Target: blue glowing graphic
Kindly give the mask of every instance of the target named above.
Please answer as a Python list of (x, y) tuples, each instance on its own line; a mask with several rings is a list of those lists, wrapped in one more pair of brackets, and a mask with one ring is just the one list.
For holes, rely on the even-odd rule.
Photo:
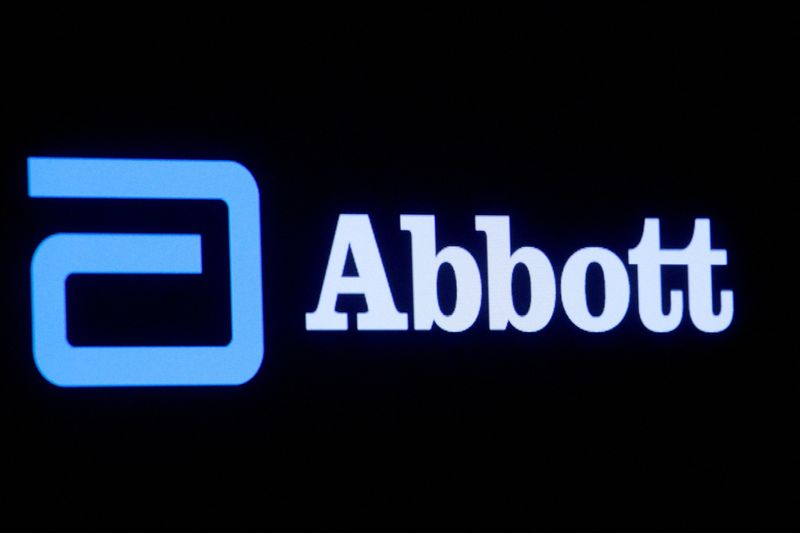
[(45, 158), (28, 158), (29, 192), (30, 197), (123, 199), (222, 200), (228, 207), (231, 297), (231, 342), (226, 346), (72, 347), (67, 338), (65, 282), (70, 274), (201, 274), (201, 235), (170, 234), (57, 233), (44, 239), (34, 253), (31, 265), (33, 352), (36, 365), (42, 375), (53, 384), (66, 387), (119, 386), (238, 385), (253, 377), (261, 365), (264, 349), (259, 193), (255, 180), (245, 167), (233, 161), (199, 161)]

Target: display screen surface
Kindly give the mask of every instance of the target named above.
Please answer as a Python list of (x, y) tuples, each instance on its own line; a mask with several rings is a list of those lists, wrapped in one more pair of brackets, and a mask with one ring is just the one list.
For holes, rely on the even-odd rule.
[(753, 181), (754, 154), (744, 131), (751, 118), (725, 77), (726, 62), (706, 69), (707, 54), (663, 47), (593, 49), (577, 42), (551, 53), (516, 51), (433, 55), (370, 51), (344, 56), (295, 52), (255, 65), (241, 61), (212, 72), (169, 68), (134, 75), (113, 65), (64, 80), (59, 69), (22, 72), (5, 105), (2, 156), (5, 313), (2, 384), (15, 451), (30, 462), (82, 464), (88, 473), (125, 465), (203, 464), (275, 480), (368, 477), (384, 488), (413, 485), (414, 476), (444, 475), (443, 490), (530, 477), (555, 495), (579, 484), (589, 491), (636, 486), (663, 493), (738, 494), (733, 472), (754, 473), (745, 451), (777, 412), (760, 416), (781, 392), (769, 384), (777, 360), (764, 339), (766, 296), (759, 292), (764, 225), (753, 217), (768, 193)]

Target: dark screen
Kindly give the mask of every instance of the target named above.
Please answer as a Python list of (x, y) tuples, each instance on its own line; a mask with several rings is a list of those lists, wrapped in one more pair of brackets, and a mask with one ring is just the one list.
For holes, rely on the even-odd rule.
[[(402, 31), (387, 39), (378, 28), (362, 37), (324, 33), (313, 39), (243, 37), (227, 25), (222, 45), (129, 47), (111, 60), (87, 59), (88, 42), (68, 51), (47, 47), (37, 63), (22, 65), (4, 82), (2, 172), (4, 191), (3, 263), (5, 312), (1, 383), (11, 458), (45, 474), (63, 467), (89, 478), (124, 468), (157, 477), (178, 465), (185, 473), (224, 472), (237, 480), (296, 495), (302, 506), (346, 500), (340, 489), (356, 484), (377, 499), (426, 493), (449, 503), (559, 501), (581, 509), (587, 503), (615, 506), (728, 506), (747, 501), (774, 468), (775, 425), (788, 411), (788, 389), (774, 386), (785, 357), (764, 334), (774, 318), (761, 282), (773, 274), (763, 258), (767, 228), (760, 214), (776, 192), (762, 171), (751, 57), (741, 35), (699, 31), (683, 38), (647, 23), (629, 35), (574, 27), (568, 20), (545, 32), (546, 24), (502, 26), (423, 44)], [(510, 215), (512, 249), (533, 245), (549, 255), (558, 277), (568, 256), (584, 246), (604, 246), (623, 258), (640, 240), (644, 217), (660, 217), (663, 247), (684, 248), (691, 238), (694, 218), (711, 218), (712, 246), (728, 250), (728, 266), (714, 268), (714, 288), (735, 291), (735, 313), (731, 327), (718, 334), (700, 333), (687, 316), (671, 334), (650, 333), (638, 318), (634, 269), (630, 266), (631, 304), (621, 325), (601, 335), (581, 331), (569, 321), (559, 301), (550, 324), (541, 332), (489, 331), (485, 290), (478, 320), (463, 334), (440, 331), (367, 332), (355, 330), (355, 313), (367, 308), (363, 296), (340, 297), (336, 308), (351, 313), (347, 332), (307, 332), (303, 317), (317, 305), (337, 218), (342, 213), (369, 214), (396, 305), (413, 320), (410, 238), (399, 226), (400, 214), (436, 214), (437, 246), (463, 246), (474, 256), (486, 287), (486, 241), (474, 227), (475, 214)], [(230, 337), (226, 208), (213, 202), (122, 202), (28, 199), (26, 192), (27, 156), (102, 157), (235, 160), (246, 166), (259, 183), (261, 208), (265, 349), (263, 365), (252, 381), (238, 387), (123, 388), (60, 389), (43, 380), (32, 361), (30, 321), (30, 258), (38, 243), (49, 234), (66, 231), (200, 233), (203, 240), (202, 276), (72, 276), (67, 284), (69, 341), (77, 345), (225, 345)], [(589, 310), (602, 309), (603, 278), (588, 271)], [(665, 266), (663, 291), (686, 288), (686, 269)], [(530, 302), (526, 273), (518, 270), (513, 277), (518, 310)], [(443, 268), (439, 290), (443, 309), (453, 305), (454, 279)]]

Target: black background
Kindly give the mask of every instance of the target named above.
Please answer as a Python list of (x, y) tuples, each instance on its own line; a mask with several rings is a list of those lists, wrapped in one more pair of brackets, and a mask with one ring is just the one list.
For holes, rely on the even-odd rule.
[[(779, 314), (765, 288), (779, 267), (763, 259), (783, 188), (765, 161), (774, 147), (767, 122), (774, 110), (769, 61), (748, 14), (705, 13), (640, 13), (621, 11), (508, 15), (500, 23), (448, 12), (441, 22), (418, 23), (427, 16), (342, 15), (289, 31), (278, 18), (251, 20), (226, 16), (190, 31), (190, 18), (152, 27), (135, 23), (52, 24), (31, 40), (39, 45), (32, 57), (14, 56), (4, 83), (2, 171), (4, 189), (3, 260), (5, 310), (1, 374), (8, 461), (38, 480), (75, 482), (103, 478), (100, 486), (119, 492), (146, 478), (149, 490), (177, 480), (174, 497), (185, 494), (184, 477), (221, 475), (226, 481), (200, 485), (225, 492), (252, 483), (304, 508), (379, 500), (404, 501), (424, 495), (435, 504), (454, 504), (463, 518), (472, 507), (500, 503), (526, 508), (560, 501), (580, 517), (590, 504), (616, 514), (645, 507), (656, 522), (685, 509), (710, 509), (717, 518), (750, 514), (764, 499), (774, 506), (791, 494), (780, 487), (788, 468), (785, 422), (795, 395), (781, 381), (797, 371), (773, 337)], [(463, 245), (475, 256), (485, 281), (485, 240), (474, 228), (475, 214), (509, 214), (513, 246), (534, 245), (549, 255), (558, 274), (569, 254), (583, 246), (606, 246), (622, 257), (640, 240), (644, 216), (661, 217), (663, 247), (685, 247), (695, 217), (711, 217), (713, 247), (728, 249), (729, 266), (715, 270), (715, 287), (735, 290), (735, 314), (731, 328), (717, 335), (702, 334), (687, 319), (670, 335), (649, 333), (638, 319), (633, 268), (631, 305), (621, 326), (605, 334), (585, 334), (570, 323), (559, 304), (550, 325), (540, 333), (489, 332), (485, 293), (479, 320), (467, 332), (305, 332), (303, 314), (315, 308), (338, 214), (369, 213), (398, 308), (412, 316), (409, 236), (399, 229), (399, 214), (436, 214), (438, 246)], [(74, 276), (68, 284), (70, 340), (84, 344), (222, 344), (229, 337), (225, 208), (212, 202), (121, 202), (34, 200), (25, 197), (27, 156), (118, 157), (236, 160), (257, 178), (261, 193), (266, 351), (261, 371), (241, 388), (63, 389), (47, 384), (34, 367), (30, 345), (29, 260), (40, 239), (57, 231), (202, 232), (204, 277)], [(685, 272), (668, 268), (666, 288), (685, 288)], [(338, 307), (355, 313), (364, 300), (347, 296)], [(451, 279), (443, 275), (442, 298), (448, 301)]]

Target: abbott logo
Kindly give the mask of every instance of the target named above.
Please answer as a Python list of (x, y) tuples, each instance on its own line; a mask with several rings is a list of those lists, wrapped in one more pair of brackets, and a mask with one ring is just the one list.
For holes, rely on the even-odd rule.
[[(350, 326), (347, 313), (335, 310), (339, 295), (363, 295), (367, 309), (356, 314), (355, 329), (376, 331), (441, 330), (457, 333), (473, 327), (485, 299), (488, 304), (488, 328), (494, 331), (513, 329), (532, 333), (544, 329), (551, 321), (559, 298), (568, 319), (583, 332), (602, 333), (616, 328), (628, 313), (632, 293), (628, 266), (635, 268), (638, 313), (644, 328), (657, 333), (670, 333), (682, 323), (686, 307), (693, 326), (704, 333), (719, 333), (730, 327), (734, 312), (734, 290), (720, 290), (713, 281), (713, 270), (728, 265), (728, 250), (711, 248), (711, 219), (695, 218), (693, 236), (684, 248), (662, 248), (660, 219), (645, 218), (640, 242), (627, 252), (627, 266), (614, 251), (599, 246), (583, 247), (568, 257), (559, 274), (544, 251), (531, 246), (512, 248), (509, 216), (474, 216), (474, 228), (485, 235), (487, 285), (484, 291), (480, 267), (472, 253), (463, 247), (437, 244), (435, 215), (400, 215), (400, 229), (410, 235), (412, 303), (413, 320), (396, 306), (368, 214), (339, 215), (316, 309), (305, 314), (306, 331), (346, 331)], [(73, 274), (201, 274), (201, 235), (172, 234), (58, 233), (45, 238), (34, 252), (31, 267), (33, 350), (36, 367), (47, 380), (59, 386), (237, 385), (248, 381), (259, 370), (264, 350), (259, 195), (255, 179), (242, 165), (229, 161), (189, 161), (50, 158), (28, 158), (29, 196), (36, 198), (222, 200), (228, 207), (231, 311), (231, 342), (226, 346), (72, 346), (67, 338), (66, 281)], [(603, 306), (599, 313), (590, 312), (587, 293), (587, 271), (592, 264), (600, 268), (603, 279)], [(456, 284), (454, 309), (445, 314), (438, 299), (439, 273), (445, 265), (452, 269)], [(511, 279), (517, 267), (527, 270), (531, 292), (529, 308), (521, 312), (515, 305)], [(687, 288), (663, 291), (662, 268), (679, 266), (686, 271)], [(358, 275), (344, 275), (347, 256), (352, 256)]]
[(162, 346), (129, 347), (105, 346), (78, 347), (70, 344), (67, 337), (65, 282), (70, 274), (201, 274), (201, 235), (179, 234), (57, 233), (45, 238), (34, 251), (31, 268), (33, 352), (37, 368), (48, 381), (60, 386), (159, 386), (182, 385), (237, 385), (248, 381), (258, 370), (263, 358), (262, 286), (259, 196), (255, 178), (241, 165), (231, 161), (197, 161), (43, 158), (28, 158), (29, 196), (36, 198), (155, 199), (186, 200), (223, 200), (228, 210), (230, 263), (231, 341), (227, 346), (166, 347)]
[[(509, 216), (478, 216), (474, 218), (476, 231), (484, 233), (486, 238), (489, 329), (506, 330), (510, 326), (522, 332), (538, 332), (549, 323), (555, 310), (558, 288), (564, 311), (573, 324), (582, 330), (593, 333), (607, 332), (621, 323), (629, 308), (631, 289), (627, 269), (620, 257), (604, 247), (585, 247), (572, 254), (563, 266), (559, 286), (551, 260), (538, 248), (523, 245), (512, 253)], [(699, 331), (717, 333), (727, 329), (733, 319), (734, 303), (733, 290), (719, 290), (719, 311), (714, 310), (713, 267), (727, 266), (727, 249), (711, 249), (711, 220), (704, 218), (695, 219), (692, 239), (684, 249), (665, 249), (661, 247), (659, 218), (646, 218), (639, 244), (628, 251), (628, 263), (636, 267), (639, 315), (644, 326), (652, 332), (667, 333), (677, 328), (684, 315), (684, 290), (670, 289), (668, 302), (663, 302), (661, 270), (663, 266), (685, 267), (688, 279), (687, 299), (690, 319)], [(341, 214), (338, 220), (316, 310), (306, 314), (306, 329), (310, 331), (340, 331), (348, 329), (348, 315), (335, 309), (339, 295), (364, 295), (368, 309), (356, 315), (356, 329), (361, 330), (408, 330), (408, 314), (399, 311), (395, 305), (370, 220), (367, 214)], [(447, 332), (461, 332), (471, 328), (478, 318), (483, 298), (483, 290), (479, 266), (470, 251), (458, 246), (437, 247), (435, 215), (400, 215), (400, 229), (410, 233), (413, 295), (413, 329), (427, 331), (436, 326)], [(590, 312), (587, 301), (587, 270), (592, 263), (600, 267), (604, 282), (604, 302), (602, 311), (596, 315)], [(517, 266), (526, 269), (530, 279), (531, 304), (524, 314), (518, 312), (513, 302), (512, 275)], [(445, 264), (452, 268), (456, 283), (455, 308), (448, 314), (443, 313), (438, 298), (439, 273)], [(352, 255), (358, 275), (346, 276), (343, 271), (348, 254)]]

